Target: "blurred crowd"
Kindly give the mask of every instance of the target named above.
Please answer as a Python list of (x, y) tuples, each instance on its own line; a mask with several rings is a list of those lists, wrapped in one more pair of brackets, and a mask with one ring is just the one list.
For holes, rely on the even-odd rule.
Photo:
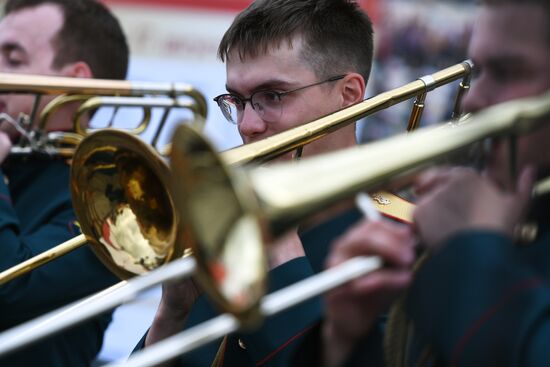
[[(471, 28), (471, 23), (454, 22), (445, 27), (426, 23), (426, 15), (415, 15), (403, 21), (397, 21), (392, 18), (389, 11), (385, 21), (379, 25), (377, 35), (377, 43), (374, 68), (369, 83), (368, 96), (373, 96), (390, 89), (399, 87), (420, 77), (461, 62), (466, 58), (467, 45)], [(360, 129), (360, 141), (365, 142), (401, 132), (406, 128), (413, 100), (411, 100), (382, 111), (364, 120)], [(458, 81), (446, 86), (442, 87), (428, 94), (425, 110), (421, 122), (421, 126), (440, 122), (449, 119), (458, 85)]]

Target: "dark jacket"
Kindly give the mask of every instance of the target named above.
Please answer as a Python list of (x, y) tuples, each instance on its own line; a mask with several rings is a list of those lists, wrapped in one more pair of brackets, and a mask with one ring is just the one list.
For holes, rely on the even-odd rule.
[[(356, 345), (344, 367), (388, 365), (383, 353), (392, 360), (391, 366), (515, 366), (547, 366), (550, 360), (550, 349), (547, 344), (550, 339), (550, 220), (548, 198), (538, 200), (531, 216), (533, 222), (538, 223), (538, 236), (533, 242), (521, 245), (500, 233), (479, 230), (460, 233), (448, 239), (441, 249), (430, 255), (420, 267), (403, 303), (403, 316), (410, 322), (404, 334), (388, 326), (383, 334), (378, 328)], [(317, 326), (317, 333), (310, 333), (295, 355), (292, 366), (318, 365), (320, 338)], [(404, 336), (399, 344), (387, 344), (388, 333)], [(382, 343), (385, 332), (386, 344)]]
[[(74, 215), (69, 190), (69, 165), (63, 160), (32, 156), (25, 158), (10, 157), (1, 168), (0, 194), (0, 270), (5, 270), (79, 234)], [(0, 287), (0, 329), (5, 330), (114, 284), (117, 280), (101, 263), (88, 247), (84, 246)], [(110, 321), (110, 314), (106, 314), (30, 347), (0, 359), (0, 366), (89, 366), (101, 348), (104, 331)]]

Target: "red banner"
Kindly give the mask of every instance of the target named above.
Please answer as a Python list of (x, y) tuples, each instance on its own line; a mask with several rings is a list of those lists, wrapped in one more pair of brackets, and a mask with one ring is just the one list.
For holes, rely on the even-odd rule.
[[(157, 7), (189, 7), (206, 9), (228, 11), (240, 11), (247, 7), (253, 0), (104, 0), (105, 3), (115, 5), (119, 4), (130, 5), (143, 5)], [(361, 7), (365, 8), (375, 23), (378, 19), (379, 13), (378, 4), (378, 0), (357, 0)]]
[(104, 0), (105, 3), (115, 5), (119, 4), (130, 5), (145, 5), (155, 7), (188, 7), (219, 10), (234, 11), (239, 11), (247, 7), (252, 1), (250, 0)]

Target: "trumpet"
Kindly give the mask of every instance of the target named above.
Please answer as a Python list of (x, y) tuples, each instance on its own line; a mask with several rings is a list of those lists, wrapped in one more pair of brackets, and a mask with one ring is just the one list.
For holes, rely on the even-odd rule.
[[(104, 105), (117, 106), (138, 106), (143, 109), (143, 119), (135, 129), (130, 129), (131, 133), (139, 134), (148, 126), (152, 107), (163, 107), (165, 112), (154, 135), (158, 137), (170, 110), (174, 108), (186, 108), (193, 112), (194, 120), (204, 124), (207, 112), (206, 100), (200, 92), (188, 84), (178, 83), (139, 82), (122, 80), (88, 79), (0, 73), (0, 93), (31, 94), (35, 96), (33, 108), (30, 114), (20, 116), (16, 119), (10, 116), (3, 116), (4, 120), (14, 125), (21, 134), (21, 138), (17, 145), (12, 147), (11, 154), (23, 154), (38, 153), (71, 157), (75, 148), (86, 134), (94, 130), (84, 126), (81, 119), (85, 114)], [(48, 123), (60, 107), (76, 102), (83, 104), (74, 116), (73, 132), (48, 132)], [(40, 112), (40, 102), (44, 95), (59, 95), (52, 100)], [(101, 100), (99, 96), (112, 98), (108, 100)]]

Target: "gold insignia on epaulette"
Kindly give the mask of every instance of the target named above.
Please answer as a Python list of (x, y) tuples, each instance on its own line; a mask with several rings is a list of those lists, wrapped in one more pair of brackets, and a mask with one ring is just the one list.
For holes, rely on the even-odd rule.
[(387, 205), (391, 204), (391, 200), (381, 194), (381, 193), (377, 193), (372, 195), (372, 200), (381, 205)]
[(415, 206), (415, 205), (398, 196), (388, 192), (378, 192), (371, 195), (371, 197), (376, 208), (383, 214), (389, 217), (408, 223), (412, 222), (412, 216)]

